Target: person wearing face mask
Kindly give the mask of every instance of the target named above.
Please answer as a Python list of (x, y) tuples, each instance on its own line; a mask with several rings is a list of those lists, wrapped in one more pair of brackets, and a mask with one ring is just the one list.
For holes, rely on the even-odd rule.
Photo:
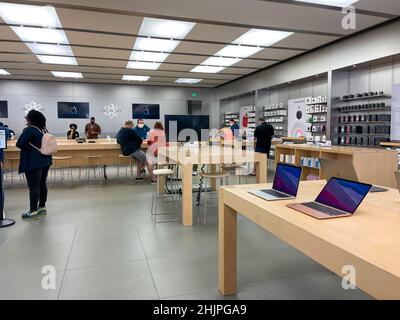
[(146, 125), (145, 124), (143, 119), (138, 119), (137, 124), (137, 125), (134, 129), (136, 134), (139, 135), (144, 141), (147, 137), (147, 135), (150, 130), (150, 128)]
[(91, 117), (90, 119), (90, 123), (89, 123), (85, 126), (85, 130), (86, 138), (89, 139), (98, 139), (100, 134), (101, 134), (101, 127), (96, 123), (95, 118), (96, 117)]

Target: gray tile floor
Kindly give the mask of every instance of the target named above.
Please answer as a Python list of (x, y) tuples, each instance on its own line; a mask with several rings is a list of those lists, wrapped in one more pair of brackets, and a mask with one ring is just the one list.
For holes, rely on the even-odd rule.
[[(23, 188), (6, 189), (6, 212), (8, 217), (16, 219), (18, 224), (10, 228), (0, 230), (0, 299), (302, 299), (371, 299), (359, 290), (344, 291), (341, 287), (341, 279), (305, 256), (243, 218), (238, 219), (238, 272), (239, 290), (236, 296), (222, 297), (217, 289), (217, 209), (209, 208), (208, 223), (206, 227), (196, 225), (192, 228), (184, 228), (177, 223), (153, 224), (149, 215), (152, 187), (147, 182), (139, 185), (110, 183), (100, 187), (52, 187), (49, 194), (48, 216), (35, 222), (22, 222), (19, 215), (28, 205), (27, 190)], [(43, 290), (41, 268), (49, 264), (56, 268), (56, 290)]]

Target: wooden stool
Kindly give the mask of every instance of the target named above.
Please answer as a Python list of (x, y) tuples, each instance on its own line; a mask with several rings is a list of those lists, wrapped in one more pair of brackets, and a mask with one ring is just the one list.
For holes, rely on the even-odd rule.
[[(9, 169), (7, 169), (6, 174), (6, 181), (7, 179), (8, 174), (10, 174), (11, 178), (11, 184), (15, 183), (14, 182), (14, 172), (17, 172), (18, 174), (18, 169), (20, 160), (20, 157), (6, 157), (6, 159), (5, 159), (9, 165), (8, 164)], [(17, 175), (19, 175), (20, 179), (20, 181), (25, 180), (24, 176), (20, 174)]]
[[(102, 177), (103, 171), (102, 156), (98, 155), (87, 155), (89, 156), (85, 156), (86, 160), (86, 174), (87, 184), (90, 185), (101, 185), (103, 180)], [(95, 178), (94, 182), (98, 181), (98, 183), (91, 183), (90, 176), (91, 168), (93, 173), (93, 177)], [(97, 174), (99, 175), (99, 179), (97, 181)], [(96, 174), (96, 171), (100, 171), (98, 172)]]
[[(117, 176), (119, 179), (120, 167), (125, 164), (125, 167), (126, 175), (125, 179), (128, 180), (128, 169), (130, 166), (131, 175), (133, 178), (133, 164), (135, 163), (135, 159), (131, 156), (125, 156), (121, 154), (119, 154), (118, 157), (119, 157), (118, 162), (117, 172)], [(126, 160), (130, 161), (129, 162), (128, 164)]]

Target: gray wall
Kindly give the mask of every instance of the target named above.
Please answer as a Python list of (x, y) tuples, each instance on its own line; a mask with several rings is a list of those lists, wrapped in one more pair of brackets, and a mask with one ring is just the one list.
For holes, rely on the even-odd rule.
[[(149, 103), (160, 104), (161, 120), (163, 121), (165, 114), (187, 114), (187, 100), (195, 99), (203, 101), (201, 113), (210, 115), (211, 127), (218, 125), (218, 114), (214, 116), (213, 99), (213, 93), (211, 89), (200, 89), (122, 85), (86, 84), (76, 83), (0, 80), (0, 100), (8, 100), (9, 108), (9, 118), (0, 120), (15, 130), (17, 134), (21, 132), (25, 125), (24, 113), (23, 109), (25, 105), (33, 101), (42, 105), (45, 109), (44, 113), (48, 121), (48, 128), (53, 134), (62, 136), (66, 134), (69, 123), (76, 122), (81, 133), (88, 120), (68, 119), (57, 119), (57, 101), (90, 102), (90, 114), (96, 117), (98, 123), (102, 126), (104, 137), (108, 134), (114, 135), (119, 129), (122, 123), (132, 117), (132, 103)], [(122, 111), (118, 117), (113, 119), (107, 118), (102, 111), (105, 105), (111, 104), (118, 105)], [(199, 95), (193, 99), (191, 95), (194, 90)], [(149, 120), (145, 122), (151, 127), (155, 122)]]

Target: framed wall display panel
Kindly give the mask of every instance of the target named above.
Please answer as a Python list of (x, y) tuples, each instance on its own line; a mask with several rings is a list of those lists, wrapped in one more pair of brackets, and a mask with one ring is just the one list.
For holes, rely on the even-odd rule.
[(132, 118), (135, 119), (160, 119), (160, 105), (158, 104), (132, 104)]
[(8, 101), (0, 101), (0, 118), (8, 118)]
[(89, 104), (90, 103), (84, 102), (58, 102), (58, 118), (61, 119), (88, 119), (90, 115)]

